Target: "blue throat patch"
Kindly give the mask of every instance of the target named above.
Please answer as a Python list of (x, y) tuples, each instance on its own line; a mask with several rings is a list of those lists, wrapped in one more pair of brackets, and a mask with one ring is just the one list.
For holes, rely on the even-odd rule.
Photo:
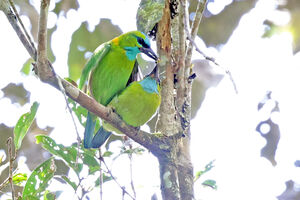
[(151, 77), (148, 77), (146, 78), (139, 82), (139, 83), (143, 88), (146, 92), (151, 93), (155, 93), (159, 94), (157, 87), (157, 83), (156, 80)]
[(129, 60), (132, 61), (136, 59), (136, 55), (141, 52), (140, 51), (138, 48), (139, 47), (126, 47), (124, 48), (126, 51), (126, 55)]

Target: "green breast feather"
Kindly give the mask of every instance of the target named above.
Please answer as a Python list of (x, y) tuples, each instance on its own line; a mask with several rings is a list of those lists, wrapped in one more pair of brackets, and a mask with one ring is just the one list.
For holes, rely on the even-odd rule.
[(89, 90), (92, 96), (101, 104), (106, 105), (110, 102), (114, 95), (126, 87), (127, 82), (130, 76), (134, 66), (135, 60), (128, 60), (124, 50), (118, 46), (112, 45), (110, 52), (99, 62), (97, 67), (92, 71), (89, 81)]
[[(151, 77), (147, 77), (141, 81), (132, 83), (119, 95), (114, 98), (108, 105), (113, 108), (117, 114), (119, 114), (122, 119), (128, 124), (132, 126), (137, 127), (142, 125), (146, 123), (155, 113), (160, 104), (161, 100), (160, 93), (160, 89), (158, 84), (155, 79)], [(103, 123), (106, 130), (113, 131), (117, 133), (121, 133), (120, 132), (107, 123)]]

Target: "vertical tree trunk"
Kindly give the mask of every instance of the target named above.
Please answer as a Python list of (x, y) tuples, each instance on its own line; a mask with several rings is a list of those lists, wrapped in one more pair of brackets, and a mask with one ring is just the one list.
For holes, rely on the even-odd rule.
[[(193, 167), (190, 155), (190, 129), (191, 107), (191, 84), (188, 80), (191, 68), (186, 66), (186, 52), (187, 48), (186, 33), (187, 20), (186, 17), (186, 0), (166, 0), (163, 17), (158, 24), (157, 39), (158, 54), (160, 55), (160, 69), (165, 69), (166, 75), (161, 85), (162, 101), (159, 112), (159, 118), (156, 129), (169, 139), (168, 151), (156, 155), (159, 161), (160, 167), (160, 175), (162, 196), (164, 200), (192, 200), (194, 196), (193, 185)], [(175, 10), (171, 18), (171, 11), (170, 6), (174, 6), (178, 9)], [(174, 82), (175, 75), (177, 80), (176, 85)]]

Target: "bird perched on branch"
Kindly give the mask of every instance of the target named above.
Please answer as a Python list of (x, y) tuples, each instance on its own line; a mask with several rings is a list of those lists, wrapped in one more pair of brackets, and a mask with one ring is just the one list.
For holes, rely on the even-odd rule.
[[(133, 82), (127, 87), (118, 95), (116, 95), (108, 105), (110, 107), (128, 124), (132, 126), (137, 127), (142, 125), (146, 123), (155, 113), (160, 104), (161, 100), (159, 80), (156, 66), (153, 71), (142, 80)], [(120, 134), (120, 131), (108, 123), (104, 121), (102, 125), (103, 125), (95, 136), (92, 142), (97, 148), (102, 145), (112, 133), (112, 131)]]
[[(136, 65), (136, 57), (138, 53), (143, 53), (155, 60), (157, 60), (157, 56), (150, 47), (150, 42), (148, 38), (144, 33), (137, 31), (133, 31), (121, 35), (99, 46), (95, 51), (85, 66), (81, 75), (79, 85), (79, 89), (81, 89), (87, 84), (88, 93), (98, 102), (105, 106), (112, 100), (115, 95), (119, 93), (125, 88)], [(93, 139), (94, 131), (96, 124), (97, 117), (88, 111), (84, 135), (84, 148), (97, 148), (97, 145), (93, 145), (94, 140)], [(97, 135), (99, 131), (95, 134)]]

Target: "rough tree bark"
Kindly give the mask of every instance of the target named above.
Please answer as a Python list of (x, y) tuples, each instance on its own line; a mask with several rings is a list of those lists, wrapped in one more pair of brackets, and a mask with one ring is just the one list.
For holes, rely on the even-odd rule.
[(118, 115), (96, 101), (72, 85), (55, 74), (54, 69), (51, 65), (46, 56), (46, 39), (47, 15), (49, 4), (49, 0), (42, 0), (40, 14), (38, 40), (38, 51), (23, 33), (13, 12), (10, 8), (8, 0), (0, 0), (0, 9), (4, 12), (29, 54), (37, 63), (37, 73), (42, 82), (47, 83), (60, 90), (88, 110), (112, 124), (129, 137), (146, 148), (156, 156), (159, 162), (160, 168), (161, 189), (163, 200), (192, 200), (194, 196), (193, 191), (193, 168), (189, 151), (191, 136), (190, 130), (191, 108), (191, 88), (192, 84), (191, 55), (193, 46), (191, 40), (188, 44), (187, 35), (193, 40), (197, 32), (206, 1), (201, 0), (199, 1), (194, 22), (191, 27), (192, 32), (188, 33), (189, 27), (186, 0), (165, 0), (165, 6), (162, 18), (158, 24), (157, 35), (157, 48), (160, 59), (159, 68), (165, 70), (165, 77), (162, 81), (161, 86), (162, 101), (159, 112), (159, 118), (155, 129), (162, 134), (151, 134), (137, 129), (128, 125), (120, 119)]

